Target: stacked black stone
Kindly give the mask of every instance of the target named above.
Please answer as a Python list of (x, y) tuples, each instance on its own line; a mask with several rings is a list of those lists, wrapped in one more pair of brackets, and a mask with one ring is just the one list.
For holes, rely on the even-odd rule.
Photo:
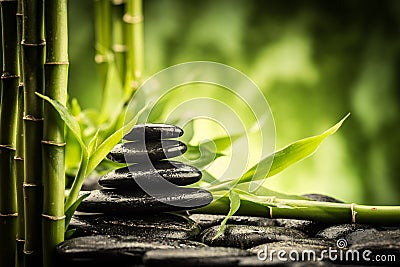
[(184, 210), (198, 208), (209, 204), (212, 200), (212, 196), (208, 191), (194, 188), (185, 188), (180, 186), (190, 185), (200, 180), (202, 175), (198, 169), (183, 163), (169, 160), (186, 152), (187, 148), (185, 144), (175, 139), (183, 135), (183, 130), (176, 126), (161, 124), (147, 124), (145, 125), (138, 125), (128, 134), (123, 138), (129, 142), (116, 145), (107, 157), (112, 161), (128, 163), (130, 166), (115, 170), (100, 178), (99, 182), (104, 188), (92, 191), (89, 197), (84, 200), (78, 208), (78, 211), (90, 213), (99, 213), (112, 215), (131, 214), (143, 214)]

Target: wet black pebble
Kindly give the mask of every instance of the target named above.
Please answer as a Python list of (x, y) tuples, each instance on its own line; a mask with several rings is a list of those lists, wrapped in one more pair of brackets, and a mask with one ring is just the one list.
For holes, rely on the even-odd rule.
[(143, 260), (146, 267), (160, 267), (158, 266), (169, 267), (206, 266), (236, 266), (241, 257), (247, 257), (252, 255), (250, 252), (236, 248), (218, 247), (205, 247), (201, 248), (175, 249), (157, 250), (149, 251), (144, 255)]
[(256, 226), (238, 225), (226, 225), (226, 226), (222, 234), (218, 237), (214, 239), (215, 236), (219, 230), (220, 226), (214, 226), (202, 232), (200, 235), (199, 241), (210, 246), (216, 246), (233, 247), (245, 249), (269, 242), (282, 241), (286, 241), (294, 239), (306, 238), (306, 235), (300, 231), (292, 229), (287, 229), (283, 227)]
[(181, 239), (189, 239), (199, 234), (200, 230), (199, 226), (192, 220), (185, 216), (163, 213), (162, 214), (146, 215), (111, 216), (95, 214), (75, 215), (72, 219), (69, 228), (71, 229), (75, 229), (74, 237), (93, 235), (128, 235), (153, 239), (162, 239), (166, 238)]
[(175, 188), (171, 191), (164, 190), (163, 192), (161, 187), (152, 197), (144, 192), (121, 191), (109, 190), (99, 190), (91, 191), (89, 196), (81, 202), (77, 210), (84, 212), (93, 213), (116, 214), (114, 215), (123, 214), (153, 213), (161, 212), (187, 210), (201, 207), (209, 204), (212, 200), (212, 195), (207, 191), (202, 189), (188, 188)]
[(145, 141), (154, 140), (159, 140), (164, 139), (177, 138), (183, 135), (183, 130), (177, 126), (164, 124), (142, 124), (138, 125), (135, 125), (131, 132), (125, 135), (123, 139), (131, 141), (142, 140), (147, 140)]
[(341, 224), (337, 225), (334, 225), (326, 228), (320, 231), (316, 234), (316, 237), (330, 239), (338, 239), (343, 238), (349, 234), (356, 231), (362, 231), (368, 229), (375, 229), (371, 226), (362, 224)]
[(171, 239), (145, 239), (132, 236), (119, 236), (97, 235), (95, 236), (90, 236), (74, 238), (65, 241), (57, 246), (57, 251), (60, 261), (66, 263), (72, 264), (80, 263), (84, 266), (98, 264), (98, 266), (126, 266), (141, 263), (143, 254), (147, 251), (157, 249), (170, 249), (187, 248), (204, 247), (205, 245), (195, 241)]
[(179, 162), (171, 161), (160, 161), (158, 162), (139, 164), (119, 169), (112, 171), (100, 178), (99, 182), (103, 187), (120, 188), (139, 188), (141, 183), (151, 183), (155, 184), (159, 182), (159, 179), (164, 179), (176, 185), (184, 186), (192, 184), (200, 180), (202, 176), (201, 172), (196, 168)]
[(180, 141), (172, 140), (164, 140), (162, 141), (152, 141), (144, 143), (143, 141), (133, 142), (129, 142), (121, 144), (117, 144), (111, 151), (107, 156), (111, 160), (117, 162), (138, 163), (151, 161), (155, 161), (179, 156), (185, 153), (187, 149), (186, 145)]
[[(227, 223), (230, 224), (244, 225), (263, 226), (276, 226), (276, 220), (267, 218), (260, 217), (242, 216), (233, 216), (228, 219)], [(226, 215), (204, 214), (192, 214), (189, 218), (195, 221), (203, 230), (212, 226), (219, 225), (225, 219)]]

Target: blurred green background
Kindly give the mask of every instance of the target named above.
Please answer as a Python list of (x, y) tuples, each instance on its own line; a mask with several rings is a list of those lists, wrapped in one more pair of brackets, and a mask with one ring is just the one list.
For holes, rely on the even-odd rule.
[[(149, 76), (169, 66), (188, 61), (201, 60), (215, 61), (229, 65), (245, 73), (261, 88), (271, 107), (276, 123), (277, 149), (303, 137), (318, 134), (332, 125), (349, 112), (353, 113), (338, 133), (326, 140), (314, 156), (271, 178), (267, 184), (270, 188), (287, 193), (325, 193), (348, 202), (400, 205), (400, 71), (400, 1), (356, 1), (352, 0), (326, 1), (204, 0), (200, 1), (174, 0), (144, 0), (145, 30), (145, 74)], [(70, 61), (69, 92), (72, 97), (77, 97), (83, 107), (99, 108), (101, 101), (101, 89), (95, 62), (93, 1), (82, 1), (70, 0)]]

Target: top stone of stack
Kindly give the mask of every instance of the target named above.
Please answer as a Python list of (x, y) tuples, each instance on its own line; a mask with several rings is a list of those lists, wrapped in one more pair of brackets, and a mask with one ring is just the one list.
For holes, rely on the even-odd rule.
[(173, 138), (177, 138), (183, 135), (183, 130), (177, 126), (162, 124), (143, 124), (141, 125), (137, 125), (133, 128), (131, 132), (124, 136), (124, 139), (129, 141), (146, 140), (146, 139), (151, 140), (161, 140)]

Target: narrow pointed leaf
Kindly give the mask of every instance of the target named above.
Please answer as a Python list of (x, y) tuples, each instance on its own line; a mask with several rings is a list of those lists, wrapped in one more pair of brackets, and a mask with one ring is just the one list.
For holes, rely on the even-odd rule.
[[(282, 171), (291, 165), (300, 161), (306, 158), (314, 153), (317, 149), (324, 139), (333, 134), (337, 131), (345, 120), (350, 114), (347, 114), (342, 120), (332, 127), (326, 131), (319, 135), (303, 139), (295, 142), (267, 157), (262, 160), (257, 164), (250, 169), (239, 179), (238, 183), (248, 182), (252, 180), (254, 181), (266, 178), (274, 175)], [(269, 168), (271, 165), (269, 171), (262, 168)], [(264, 174), (267, 172), (267, 175)]]
[(106, 139), (103, 143), (99, 145), (95, 152), (90, 156), (88, 166), (86, 173), (89, 174), (93, 171), (96, 167), (106, 156), (112, 149), (113, 147), (121, 141), (124, 135), (128, 132), (132, 130), (142, 112), (147, 108), (147, 106), (137, 113), (135, 117), (124, 126), (122, 127)]
[(66, 218), (65, 219), (65, 224), (66, 230), (68, 226), (72, 217), (75, 212), (77, 208), (84, 199), (90, 195), (90, 193), (86, 193), (88, 194), (84, 194), (77, 199), (73, 204), (71, 207), (69, 207), (65, 213)]
[(222, 222), (221, 223), (220, 228), (218, 232), (214, 237), (213, 239), (214, 239), (221, 235), (223, 232), (225, 228), (225, 226), (229, 218), (233, 216), (238, 210), (240, 206), (240, 198), (239, 194), (232, 190), (228, 192), (230, 193), (229, 194), (230, 208), (229, 212)]
[(48, 102), (53, 106), (60, 116), (61, 118), (73, 134), (76, 139), (79, 143), (82, 149), (86, 151), (86, 147), (82, 139), (81, 130), (79, 124), (75, 118), (68, 110), (68, 109), (59, 102), (39, 93), (35, 93), (42, 98)]

